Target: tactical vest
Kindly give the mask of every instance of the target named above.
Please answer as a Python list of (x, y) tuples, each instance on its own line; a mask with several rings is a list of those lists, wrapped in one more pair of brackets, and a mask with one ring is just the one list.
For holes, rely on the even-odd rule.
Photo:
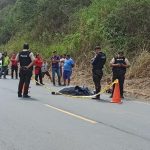
[[(19, 59), (20, 65), (21, 67), (28, 66), (32, 61), (30, 57), (30, 53), (32, 52), (29, 51), (23, 51), (19, 53)], [(32, 69), (33, 69), (33, 67), (29, 68)]]
[(97, 70), (102, 69), (106, 61), (106, 55), (104, 53), (100, 52), (95, 58), (92, 63), (94, 71), (95, 70)]
[[(112, 69), (113, 73), (120, 74), (125, 74), (126, 72), (126, 68), (124, 67), (113, 67)], [(125, 57), (117, 57), (113, 59), (115, 59), (114, 65), (115, 64), (125, 64), (126, 66)]]

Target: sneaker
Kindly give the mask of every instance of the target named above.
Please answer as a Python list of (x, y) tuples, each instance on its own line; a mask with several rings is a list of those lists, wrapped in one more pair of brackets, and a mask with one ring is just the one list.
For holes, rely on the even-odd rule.
[(23, 98), (30, 98), (32, 96), (27, 95), (23, 95)]
[(46, 85), (44, 83), (40, 83), (42, 85)]

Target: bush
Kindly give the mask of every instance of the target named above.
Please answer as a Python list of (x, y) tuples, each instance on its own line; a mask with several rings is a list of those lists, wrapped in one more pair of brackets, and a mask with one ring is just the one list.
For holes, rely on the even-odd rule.
[(140, 54), (136, 56), (134, 62), (132, 63), (128, 73), (128, 77), (130, 78), (145, 77), (150, 77), (150, 52), (149, 52), (145, 50), (143, 50)]
[(127, 50), (128, 53), (136, 54), (137, 52), (137, 50), (139, 50), (145, 46), (145, 44), (149, 50), (149, 46), (150, 37), (149, 32), (150, 34), (150, 1), (148, 0), (132, 0), (126, 2), (120, 7), (108, 15), (107, 19), (105, 20), (105, 24), (104, 24), (107, 37), (107, 38), (111, 43), (114, 47), (114, 48), (119, 49), (117, 50), (123, 49)]

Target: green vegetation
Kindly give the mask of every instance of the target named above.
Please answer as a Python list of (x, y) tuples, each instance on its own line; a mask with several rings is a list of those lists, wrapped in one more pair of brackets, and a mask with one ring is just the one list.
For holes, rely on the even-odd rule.
[(42, 53), (44, 57), (49, 57), (51, 51), (55, 49), (62, 53), (68, 52), (72, 54), (78, 62), (81, 62), (82, 58), (86, 58), (85, 62), (89, 63), (88, 59), (89, 60), (92, 56), (92, 50), (96, 44), (101, 45), (109, 58), (117, 52), (115, 51), (124, 50), (126, 54), (132, 58), (136, 54), (140, 54), (144, 50), (150, 51), (150, 0), (126, 0), (128, 1), (120, 0), (15, 0), (4, 0), (0, 0), (0, 45), (1, 45), (0, 49), (11, 51), (18, 51), (22, 48), (22, 44), (26, 41), (30, 43), (32, 50), (37, 52), (37, 51)]

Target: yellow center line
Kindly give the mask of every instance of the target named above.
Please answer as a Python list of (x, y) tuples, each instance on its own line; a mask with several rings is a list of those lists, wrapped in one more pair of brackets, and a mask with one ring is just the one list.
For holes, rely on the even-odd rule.
[(93, 123), (91, 124), (96, 124), (97, 122), (90, 119), (88, 119), (86, 118), (72, 113), (58, 108), (47, 104), (45, 104), (45, 106), (56, 110), (62, 112), (66, 114), (74, 117), (85, 121), (88, 122)]

